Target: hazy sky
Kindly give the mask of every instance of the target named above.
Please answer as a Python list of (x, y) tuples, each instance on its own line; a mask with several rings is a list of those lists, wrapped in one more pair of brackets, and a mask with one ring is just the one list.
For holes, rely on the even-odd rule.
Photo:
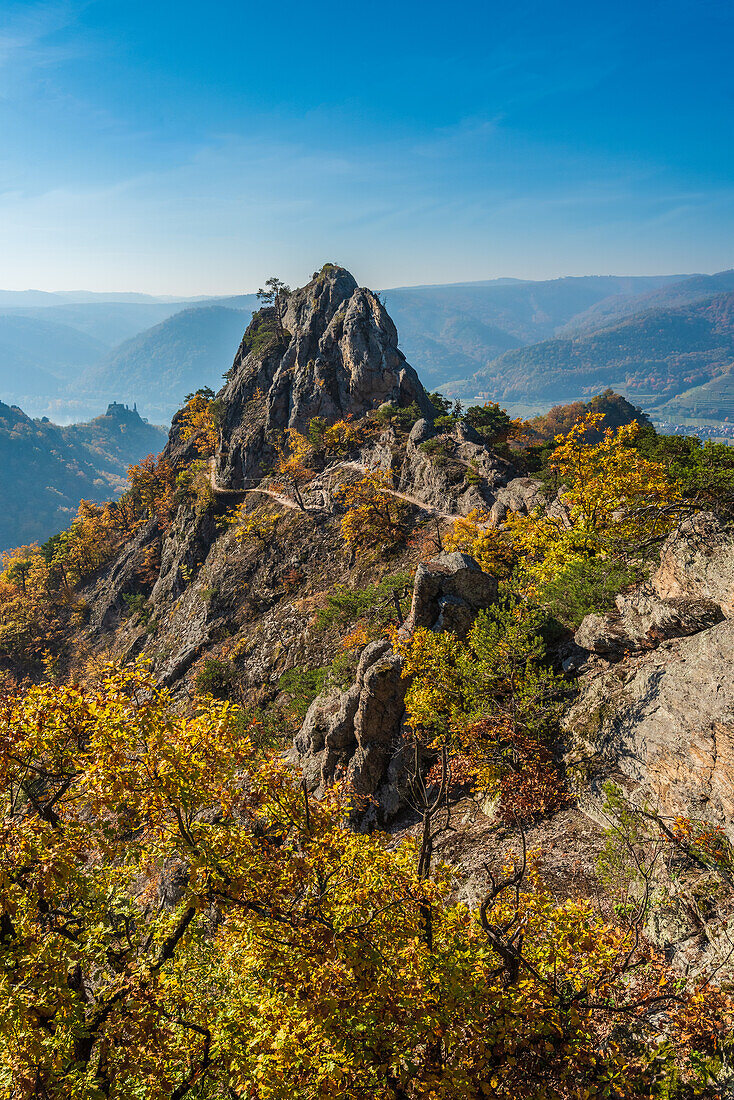
[(566, 274), (712, 271), (734, 266), (734, 6), (729, 0), (478, 2), (335, 3), (160, 0), (92, 0), (37, 4), (0, 0), (0, 288), (129, 290), (187, 294), (250, 291), (273, 272), (298, 285), (327, 259), (344, 263), (363, 284), (379, 286), (513, 276), (543, 278)]

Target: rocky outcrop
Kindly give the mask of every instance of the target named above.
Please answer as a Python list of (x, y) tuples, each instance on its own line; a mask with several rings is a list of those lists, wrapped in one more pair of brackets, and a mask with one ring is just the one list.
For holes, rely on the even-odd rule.
[[(402, 675), (402, 661), (385, 638), (364, 647), (353, 686), (344, 692), (336, 691), (317, 698), (309, 709), (289, 757), (300, 768), (310, 790), (319, 795), (334, 781), (345, 777), (356, 794), (355, 816), (364, 825), (374, 821), (385, 823), (402, 807), (409, 777), (406, 736), (404, 730), (406, 681)], [(404, 634), (423, 626), (436, 631), (449, 630), (465, 635), (479, 611), (492, 605), (498, 592), (495, 579), (483, 573), (474, 559), (459, 553), (447, 554), (419, 567), (416, 575), (410, 614), (403, 628)]]
[(637, 800), (647, 800), (664, 813), (681, 814), (723, 825), (734, 840), (734, 691), (731, 684), (734, 665), (734, 618), (724, 617), (731, 608), (731, 580), (734, 576), (734, 543), (714, 516), (700, 515), (684, 523), (664, 544), (660, 566), (647, 586), (618, 599), (615, 615), (587, 617), (576, 634), (576, 642), (599, 656), (580, 681), (580, 694), (564, 720), (571, 741), (567, 761), (593, 811), (593, 794), (610, 774), (622, 776)]
[(585, 617), (575, 635), (576, 645), (592, 652), (610, 657), (637, 650), (651, 649), (666, 639), (699, 633), (725, 619), (720, 604), (706, 597), (682, 596), (661, 599), (657, 597), (652, 586), (645, 586), (630, 594), (618, 596), (616, 600), (617, 612), (604, 615), (592, 614)]
[(495, 525), (503, 522), (509, 512), (515, 512), (527, 515), (537, 507), (545, 505), (547, 500), (544, 495), (542, 481), (533, 478), (522, 477), (514, 478), (498, 489), (495, 495), (495, 500), (490, 511), (490, 516)]
[[(453, 514), (466, 515), (474, 509), (484, 514), (491, 509), (504, 486), (515, 477), (516, 471), (511, 463), (487, 448), (472, 431), (465, 433), (459, 428), (438, 437), (426, 421), (418, 421), (409, 438), (405, 457), (396, 473), (396, 487), (399, 491), (416, 497), (439, 510)], [(434, 439), (438, 449), (432, 453), (423, 451), (421, 444), (428, 439)]]
[(734, 536), (714, 514), (705, 512), (695, 515), (683, 523), (677, 532), (668, 539), (661, 554), (660, 564), (652, 579), (653, 588), (660, 598), (688, 597), (709, 599), (718, 604), (726, 616), (734, 616)]
[[(288, 428), (305, 431), (311, 418), (321, 417), (331, 422), (351, 416), (357, 419), (386, 402), (401, 406), (415, 404), (428, 421), (436, 414), (416, 374), (398, 348), (397, 330), (378, 297), (366, 288), (359, 288), (348, 270), (329, 264), (307, 284), (289, 296), (281, 338), (273, 316), (256, 315), (242, 342), (230, 373), (230, 379), (220, 396), (224, 413), (222, 432), (224, 444), (217, 474), (220, 483), (235, 488), (261, 475), (273, 456), (272, 439)], [(263, 337), (262, 321), (271, 324)]]
[(466, 636), (479, 610), (490, 607), (497, 598), (497, 582), (495, 578), (483, 572), (475, 560), (468, 555), (454, 551), (418, 567), (415, 577), (411, 609), (403, 629), (407, 634), (420, 627), (438, 631), (450, 631), (461, 637)]
[(699, 513), (684, 521), (663, 544), (659, 565), (648, 583), (615, 598), (616, 610), (604, 615), (593, 614), (586, 616), (575, 635), (575, 643), (582, 649), (610, 658), (618, 658), (629, 652), (653, 648), (666, 639), (696, 634), (715, 625), (734, 613), (734, 536), (712, 513)]
[(568, 761), (575, 766), (582, 765), (583, 785), (598, 786), (604, 777), (618, 770), (640, 793), (665, 813), (701, 818), (725, 826), (734, 840), (734, 695), (730, 689), (734, 647), (734, 620), (728, 620), (688, 638), (662, 642), (658, 649), (633, 663), (626, 662), (592, 676), (583, 685), (581, 695), (566, 717), (565, 726), (575, 742)]

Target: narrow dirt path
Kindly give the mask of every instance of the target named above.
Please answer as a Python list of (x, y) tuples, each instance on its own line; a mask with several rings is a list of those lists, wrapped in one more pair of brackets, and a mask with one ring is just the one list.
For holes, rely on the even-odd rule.
[[(243, 498), (250, 493), (260, 493), (269, 497), (289, 508), (300, 512), (304, 512), (296, 503), (285, 496), (263, 488), (257, 487), (238, 489), (228, 489), (218, 485), (216, 479), (216, 457), (209, 458), (210, 482), (213, 493), (218, 496)], [(380, 491), (410, 504), (419, 509), (449, 522), (454, 522), (465, 517), (458, 514), (448, 513), (424, 502), (414, 496), (384, 487)], [(325, 476), (339, 469), (350, 469), (363, 473), (369, 473), (369, 468), (359, 462), (345, 461), (327, 468), (314, 480), (316, 484)], [(322, 509), (306, 508), (305, 512), (318, 511)]]
[(284, 496), (273, 491), (257, 486), (240, 489), (229, 489), (219, 486), (216, 481), (216, 457), (210, 457), (209, 462), (211, 488), (214, 494), (221, 497), (235, 497), (240, 499), (251, 493), (259, 493), (268, 496), (292, 510), (303, 511), (295, 502)]
[[(448, 513), (426, 503), (411, 495), (405, 494), (385, 487), (381, 487), (382, 492), (407, 502), (422, 510), (452, 522), (463, 517), (457, 514)], [(329, 468), (323, 472), (322, 477), (326, 474), (341, 468), (353, 469), (363, 473), (369, 473), (368, 467), (356, 462), (346, 461)]]

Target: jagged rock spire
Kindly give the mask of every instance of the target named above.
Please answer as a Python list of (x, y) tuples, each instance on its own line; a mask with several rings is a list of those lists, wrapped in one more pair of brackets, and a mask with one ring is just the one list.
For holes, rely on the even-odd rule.
[(358, 287), (352, 275), (345, 269), (328, 263), (307, 285), (291, 293), (284, 318), (285, 338), (274, 340), (275, 324), (268, 339), (268, 311), (257, 313), (245, 334), (221, 397), (224, 407), (221, 473), (224, 482), (234, 486), (259, 475), (268, 458), (273, 435), (292, 427), (303, 432), (312, 418), (319, 416), (331, 422), (351, 415), (357, 419), (386, 401), (405, 406), (415, 402), (425, 417), (432, 418), (435, 412), (417, 375), (398, 348), (397, 330), (378, 297), (370, 290)]

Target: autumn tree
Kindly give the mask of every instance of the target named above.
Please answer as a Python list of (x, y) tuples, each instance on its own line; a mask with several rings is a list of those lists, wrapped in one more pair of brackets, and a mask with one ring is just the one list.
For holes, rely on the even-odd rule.
[(448, 552), (458, 551), (468, 553), (479, 563), (484, 571), (502, 579), (507, 579), (517, 563), (517, 555), (508, 536), (492, 522), (489, 513), (474, 509), (465, 516), (459, 517), (454, 521), (450, 530), (442, 540)]
[(408, 505), (394, 494), (390, 477), (383, 471), (376, 468), (357, 481), (344, 483), (336, 487), (333, 493), (333, 498), (347, 510), (340, 523), (343, 540), (358, 553), (362, 554), (378, 547), (384, 549), (392, 548), (405, 537)]
[(30, 556), (26, 557), (17, 557), (13, 559), (6, 570), (7, 580), (13, 583), (18, 582), (21, 586), (23, 594), (26, 595), (26, 578), (31, 570), (33, 565), (33, 559)]
[(179, 417), (181, 438), (185, 440), (193, 439), (198, 453), (204, 457), (212, 456), (217, 449), (220, 433), (219, 429), (222, 413), (221, 405), (215, 398), (215, 393), (207, 387), (188, 395)]
[[(340, 1096), (363, 1100), (418, 1100), (422, 1097), (580, 1100), (601, 1095), (676, 1096), (677, 1080), (692, 1088), (709, 1079), (726, 1038), (710, 1025), (709, 1014), (729, 1022), (732, 1004), (716, 991), (681, 996), (679, 983), (649, 951), (632, 950), (625, 930), (606, 925), (587, 902), (555, 903), (524, 860), (492, 879), (476, 910), (454, 901), (455, 879), (445, 867), (418, 868), (419, 849), (410, 840), (396, 845), (378, 833), (356, 834), (345, 825), (345, 794), (334, 788), (320, 802), (305, 796), (281, 760), (262, 757), (238, 708), (206, 698), (187, 716), (140, 666), (107, 673), (94, 691), (42, 685), (0, 699), (0, 1095), (14, 1099), (215, 1100), (224, 1096), (311, 1100)], [(622, 1047), (610, 1026), (621, 1014), (634, 1022)]]
[(47, 650), (56, 645), (58, 632), (57, 613), (48, 565), (38, 545), (30, 545), (3, 552), (0, 574), (0, 658), (22, 673), (39, 667)]
[(450, 633), (418, 628), (406, 639), (393, 631), (393, 644), (403, 661), (403, 676), (409, 680), (405, 701), (409, 724), (415, 736), (434, 752), (446, 747), (451, 755), (469, 760), (477, 787), (487, 793), (499, 795), (501, 812), (509, 819), (535, 817), (558, 807), (563, 799), (551, 753), (564, 696), (564, 682), (548, 668), (541, 635), (544, 618), (511, 592), (505, 591), (499, 604), (478, 615), (465, 641)]
[(508, 513), (499, 536), (489, 536), (496, 550), (509, 545), (517, 561), (516, 576), (528, 595), (538, 597), (570, 570), (578, 584), (579, 576), (593, 570), (618, 574), (632, 562), (641, 565), (651, 549), (668, 534), (678, 520), (684, 507), (679, 489), (663, 463), (646, 459), (634, 446), (640, 429), (635, 422), (605, 431), (595, 442), (587, 437), (599, 423), (603, 414), (590, 414), (559, 438), (549, 459), (550, 491), (558, 494), (551, 513), (541, 506), (528, 515)]
[(300, 489), (313, 479), (315, 472), (309, 464), (312, 457), (312, 446), (309, 438), (294, 429), (288, 429), (283, 437), (274, 440), (273, 445), (277, 456), (273, 471), (276, 481), (274, 487), (282, 486), (290, 488), (300, 509), (305, 512), (305, 506)]
[(166, 530), (170, 525), (175, 507), (176, 473), (168, 461), (162, 456), (148, 455), (144, 460), (128, 469), (129, 491), (135, 514), (139, 517), (155, 517), (162, 530)]

